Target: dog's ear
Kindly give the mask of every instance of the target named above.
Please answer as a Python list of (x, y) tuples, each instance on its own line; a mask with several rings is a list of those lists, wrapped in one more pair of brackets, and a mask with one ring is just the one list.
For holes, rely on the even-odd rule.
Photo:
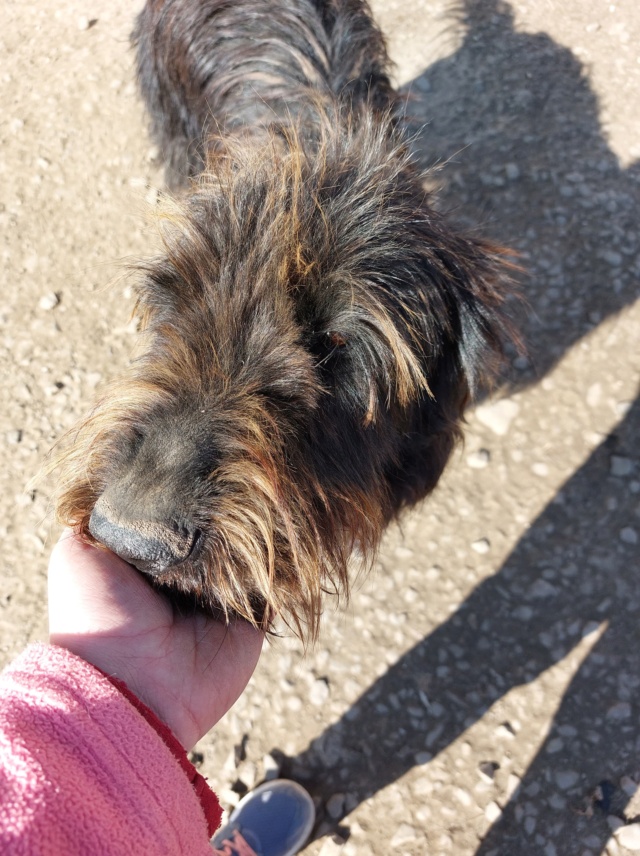
[(505, 361), (505, 348), (509, 342), (519, 345), (513, 324), (506, 310), (508, 298), (515, 293), (512, 275), (516, 267), (508, 258), (508, 251), (498, 246), (476, 240), (468, 241), (469, 253), (460, 270), (461, 276), (456, 278), (453, 283), (459, 331), (457, 346), (460, 366), (465, 375), (471, 396), (477, 395), (480, 390), (490, 387), (497, 381)]
[(483, 389), (491, 388), (498, 379), (505, 362), (505, 349), (510, 341), (519, 346), (515, 329), (507, 311), (508, 300), (514, 293), (513, 274), (517, 269), (506, 249), (482, 240), (464, 237), (452, 230), (436, 216), (431, 214), (422, 222), (426, 232), (422, 236), (422, 264), (423, 288), (427, 307), (425, 336), (432, 342), (440, 341), (443, 350), (454, 353), (461, 381), (466, 383), (469, 397), (473, 398)]

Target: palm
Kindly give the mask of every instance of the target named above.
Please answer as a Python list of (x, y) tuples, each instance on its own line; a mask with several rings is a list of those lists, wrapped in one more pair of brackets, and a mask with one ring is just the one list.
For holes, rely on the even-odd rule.
[(241, 693), (255, 668), (262, 645), (263, 634), (242, 620), (226, 626), (201, 614), (177, 616), (166, 598), (154, 591), (139, 573), (112, 553), (84, 544), (73, 534), (65, 533), (54, 549), (49, 567), (49, 617), (51, 642), (67, 648), (103, 670), (120, 678), (167, 723), (184, 746), (188, 749), (221, 718)]

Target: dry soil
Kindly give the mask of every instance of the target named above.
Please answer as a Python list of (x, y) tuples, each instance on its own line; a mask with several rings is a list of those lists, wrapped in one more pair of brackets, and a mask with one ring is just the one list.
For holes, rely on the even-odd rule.
[[(456, 8), (443, 0), (376, 0), (373, 5), (390, 43), (398, 82), (411, 96), (408, 107), (418, 159), (434, 168), (441, 207), (460, 221), (519, 251), (529, 312), (521, 321), (530, 357), (516, 356), (506, 388), (468, 414), (468, 434), (434, 497), (388, 532), (375, 573), (358, 587), (349, 606), (328, 607), (320, 642), (307, 656), (291, 638), (269, 643), (248, 691), (217, 729), (201, 742), (196, 759), (227, 805), (276, 767), (306, 783), (319, 804), (320, 832), (304, 853), (380, 856), (389, 852), (419, 856), (581, 856), (640, 852), (640, 627), (640, 453), (638, 448), (640, 356), (640, 7), (635, 0), (463, 0)], [(147, 254), (155, 238), (146, 218), (163, 184), (133, 80), (129, 34), (136, 9), (123, 0), (108, 3), (5, 0), (0, 8), (0, 244), (3, 276), (0, 303), (0, 533), (3, 549), (0, 583), (0, 660), (5, 663), (28, 642), (46, 635), (45, 587), (47, 555), (57, 531), (50, 514), (50, 486), (28, 487), (50, 447), (88, 408), (97, 389), (125, 364), (135, 333), (124, 261)]]

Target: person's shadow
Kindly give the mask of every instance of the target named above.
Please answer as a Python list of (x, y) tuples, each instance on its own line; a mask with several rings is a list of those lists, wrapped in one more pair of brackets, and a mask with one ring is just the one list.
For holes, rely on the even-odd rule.
[[(532, 525), (498, 573), (478, 586), (452, 617), (406, 654), (364, 693), (354, 706), (296, 758), (285, 760), (284, 770), (323, 800), (345, 789), (358, 803), (400, 778), (428, 753), (435, 757), (512, 688), (534, 679), (577, 645), (584, 631), (597, 626), (607, 628), (569, 687), (550, 733), (517, 792), (479, 848), (478, 855), (539, 854), (549, 836), (562, 856), (582, 853), (586, 835), (594, 852), (611, 836), (605, 814), (622, 810), (627, 796), (616, 787), (621, 777), (640, 768), (633, 755), (640, 747), (640, 605), (637, 539), (640, 468), (637, 445), (640, 423), (640, 398), (617, 427)], [(531, 384), (552, 368), (561, 356), (606, 317), (638, 298), (640, 200), (636, 167), (623, 171), (601, 135), (595, 95), (574, 56), (547, 36), (515, 32), (510, 6), (495, 0), (468, 0), (462, 5), (466, 36), (457, 54), (434, 65), (411, 84), (413, 121), (427, 122), (415, 145), (424, 162), (445, 162), (441, 177), (443, 206), (484, 222), (483, 233), (520, 250), (531, 273), (524, 286), (532, 312), (524, 327), (531, 363), (516, 361), (512, 383), (516, 388)], [(427, 698), (440, 706), (437, 720), (421, 731), (411, 713)], [(612, 456), (625, 461), (622, 475), (612, 465)]]

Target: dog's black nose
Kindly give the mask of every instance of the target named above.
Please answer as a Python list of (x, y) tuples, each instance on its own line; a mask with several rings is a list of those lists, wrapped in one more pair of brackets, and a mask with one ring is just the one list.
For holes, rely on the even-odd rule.
[(159, 574), (184, 561), (193, 553), (200, 537), (200, 531), (194, 526), (182, 523), (124, 519), (114, 511), (108, 502), (101, 498), (96, 505), (90, 517), (89, 529), (93, 537), (126, 561), (147, 574)]

